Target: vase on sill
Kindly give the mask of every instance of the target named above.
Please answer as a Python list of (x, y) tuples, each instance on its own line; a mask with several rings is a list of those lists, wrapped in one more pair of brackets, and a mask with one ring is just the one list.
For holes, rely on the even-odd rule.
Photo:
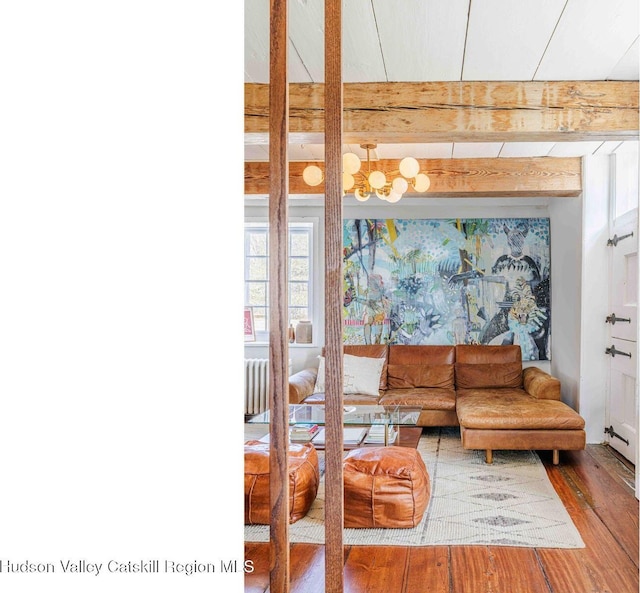
[(312, 325), (311, 321), (304, 320), (299, 322), (298, 323), (295, 331), (296, 343), (305, 344), (312, 344)]
[(295, 341), (295, 330), (292, 323), (291, 322), (288, 331), (288, 339), (289, 343), (294, 343)]

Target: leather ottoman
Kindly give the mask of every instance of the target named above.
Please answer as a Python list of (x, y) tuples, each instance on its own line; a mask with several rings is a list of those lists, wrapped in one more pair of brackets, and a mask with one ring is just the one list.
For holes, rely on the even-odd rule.
[(361, 528), (413, 528), (420, 522), (430, 499), (430, 481), (424, 461), (416, 449), (405, 447), (394, 446), (390, 447), (365, 447), (352, 450), (348, 453), (343, 462), (344, 484), (344, 527)]
[[(269, 524), (271, 511), (270, 501), (269, 458), (269, 444), (254, 440), (245, 442), (244, 449), (244, 465), (245, 524)], [(297, 444), (291, 443), (289, 447), (289, 522), (294, 523), (306, 515), (317, 494), (320, 477), (317, 452), (312, 443), (303, 443)]]

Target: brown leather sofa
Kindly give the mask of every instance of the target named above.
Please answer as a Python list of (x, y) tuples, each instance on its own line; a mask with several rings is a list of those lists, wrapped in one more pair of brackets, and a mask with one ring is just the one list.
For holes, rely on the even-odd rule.
[[(518, 345), (498, 346), (476, 345), (439, 346), (373, 345), (344, 345), (344, 353), (359, 356), (385, 358), (378, 395), (344, 394), (344, 404), (410, 405), (423, 408), (417, 424), (425, 427), (460, 426), (462, 444), (465, 449), (485, 449), (487, 464), (492, 462), (493, 450), (553, 450), (553, 463), (559, 463), (559, 450), (579, 450), (585, 447), (584, 421), (578, 413), (561, 401), (560, 381), (537, 367), (522, 368), (521, 351)], [(324, 403), (324, 393), (313, 393), (318, 369), (308, 368), (289, 377), (289, 403)]]

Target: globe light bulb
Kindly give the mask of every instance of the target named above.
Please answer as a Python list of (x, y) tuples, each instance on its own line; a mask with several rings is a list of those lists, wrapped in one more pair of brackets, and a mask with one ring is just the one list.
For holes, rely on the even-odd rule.
[(371, 187), (375, 189), (382, 189), (386, 182), (386, 177), (384, 173), (380, 171), (374, 171), (370, 173), (368, 180)]
[(361, 202), (364, 202), (368, 200), (370, 195), (369, 193), (365, 193), (363, 194), (360, 189), (361, 188), (356, 188), (354, 192), (354, 195), (357, 200)]
[(355, 184), (355, 178), (350, 174), (344, 171), (343, 176), (343, 191), (347, 191), (353, 188)]
[(361, 166), (361, 161), (359, 157), (354, 153), (345, 153), (343, 156), (343, 172), (353, 175), (358, 172)]
[(384, 201), (388, 200), (385, 194), (384, 191), (379, 190), (375, 190), (376, 196), (380, 199)]
[(421, 193), (425, 192), (429, 189), (430, 185), (430, 180), (428, 176), (424, 173), (420, 173), (415, 177), (414, 187), (417, 192)]
[(414, 178), (419, 172), (419, 163), (415, 158), (411, 157), (406, 157), (401, 160), (399, 167), (400, 173), (406, 178)]
[(395, 203), (399, 201), (402, 197), (402, 193), (396, 193), (395, 191), (391, 191), (387, 197), (386, 200), (391, 203)]
[(398, 177), (393, 180), (392, 185), (392, 189), (394, 192), (403, 195), (408, 189), (408, 182), (402, 177)]
[(314, 165), (310, 165), (305, 168), (303, 172), (303, 179), (307, 185), (312, 186), (316, 186), (321, 184), (323, 180), (323, 174), (322, 170), (318, 167)]

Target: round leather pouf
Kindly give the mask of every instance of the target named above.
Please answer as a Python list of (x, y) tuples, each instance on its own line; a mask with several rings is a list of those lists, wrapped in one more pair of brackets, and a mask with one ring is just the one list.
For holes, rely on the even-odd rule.
[[(244, 465), (245, 524), (269, 524), (271, 511), (270, 504), (269, 481), (269, 444), (258, 441), (247, 441), (244, 446)], [(319, 472), (318, 456), (315, 448), (311, 443), (290, 443), (289, 451), (289, 522), (294, 523), (306, 515), (317, 494), (320, 479)]]
[(344, 527), (361, 528), (411, 528), (416, 526), (422, 519), (430, 498), (430, 480), (424, 461), (417, 450), (409, 447), (390, 446), (386, 447), (365, 447), (351, 450), (343, 461), (344, 477)]

